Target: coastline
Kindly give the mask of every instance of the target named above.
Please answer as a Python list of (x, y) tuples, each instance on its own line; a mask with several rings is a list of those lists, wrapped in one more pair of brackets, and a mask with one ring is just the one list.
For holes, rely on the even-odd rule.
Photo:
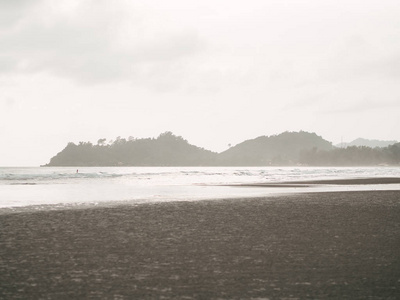
[(330, 179), (312, 180), (288, 181), (269, 183), (261, 183), (241, 184), (235, 185), (237, 186), (260, 187), (307, 187), (321, 185), (346, 185), (344, 186), (353, 185), (379, 185), (396, 184), (400, 184), (400, 177), (369, 177), (367, 178), (358, 178), (336, 179)]
[(359, 192), (308, 193), (270, 197), (159, 203), (45, 211), (12, 213), (0, 215), (0, 299), (35, 298), (66, 299), (73, 298), (110, 298), (119, 299), (140, 298), (191, 299), (274, 298), (396, 299), (400, 289), (400, 259), (398, 255), (400, 228), (400, 191), (365, 191)]

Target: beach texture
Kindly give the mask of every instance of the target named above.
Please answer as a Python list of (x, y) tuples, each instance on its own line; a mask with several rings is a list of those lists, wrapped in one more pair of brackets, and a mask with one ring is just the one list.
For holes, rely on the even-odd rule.
[(0, 299), (268, 299), (400, 299), (400, 191), (315, 193), (265, 198), (163, 203), (48, 211), (10, 213), (0, 214)]

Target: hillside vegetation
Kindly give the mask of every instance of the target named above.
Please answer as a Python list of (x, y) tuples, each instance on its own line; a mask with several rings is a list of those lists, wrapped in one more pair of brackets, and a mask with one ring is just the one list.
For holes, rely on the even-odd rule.
[(314, 133), (302, 132), (285, 132), (279, 135), (267, 136), (263, 136), (253, 139), (245, 141), (219, 154), (219, 163), (223, 165), (255, 165), (285, 165), (296, 164), (300, 162), (300, 154), (304, 151), (313, 149), (322, 150), (329, 150), (333, 149), (332, 144)]
[(162, 134), (156, 139), (149, 138), (143, 139), (128, 139), (118, 138), (110, 144), (104, 144), (105, 139), (100, 139), (97, 145), (87, 142), (81, 142), (77, 145), (73, 143), (69, 143), (66, 148), (51, 159), (48, 166), (194, 166), (214, 164), (218, 154), (190, 144), (181, 137), (173, 135), (170, 131)]
[(332, 144), (316, 134), (300, 131), (302, 132), (285, 132), (278, 135), (262, 136), (238, 144), (221, 153), (214, 152), (189, 144), (185, 139), (170, 132), (166, 132), (155, 138), (136, 139), (132, 138), (126, 139), (118, 137), (115, 141), (106, 144), (104, 139), (100, 139), (96, 145), (89, 142), (82, 142), (78, 144), (70, 143), (60, 152), (52, 158), (46, 166), (252, 166), (291, 165), (332, 166), (377, 165), (383, 164), (392, 165), (400, 165), (400, 143), (383, 148), (358, 147), (336, 148)]

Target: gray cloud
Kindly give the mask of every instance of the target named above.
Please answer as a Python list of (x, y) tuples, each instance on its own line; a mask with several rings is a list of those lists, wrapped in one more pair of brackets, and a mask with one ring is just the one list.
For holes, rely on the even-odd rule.
[(307, 110), (311, 108), (315, 109), (326, 104), (329, 100), (329, 96), (330, 96), (328, 92), (325, 92), (321, 93), (317, 93), (313, 95), (309, 95), (305, 97), (301, 97), (300, 99), (296, 100), (289, 104), (285, 105), (283, 109), (286, 110)]
[(348, 37), (342, 41), (342, 44), (335, 53), (326, 59), (320, 61), (320, 65), (318, 68), (318, 76), (323, 80), (334, 82), (342, 82), (355, 79), (359, 80), (363, 80), (367, 78), (374, 78), (383, 77), (397, 79), (400, 75), (400, 48), (396, 49), (396, 44), (390, 45), (381, 44), (371, 36), (356, 35)]
[(380, 99), (376, 99), (372, 100), (366, 97), (361, 100), (353, 102), (347, 104), (343, 104), (336, 108), (331, 108), (328, 110), (323, 110), (320, 112), (327, 114), (335, 114), (339, 113), (352, 114), (359, 114), (364, 112), (373, 111), (383, 111), (389, 109), (399, 109), (400, 105), (398, 101), (383, 101)]
[(366, 74), (372, 76), (382, 76), (387, 78), (398, 79), (400, 76), (400, 54), (396, 54), (386, 57), (382, 58), (379, 60), (373, 61), (364, 65), (359, 67), (359, 74)]
[(400, 55), (383, 55), (380, 57), (371, 57), (362, 59), (346, 60), (334, 60), (324, 63), (324, 66), (319, 68), (318, 71), (319, 78), (323, 81), (334, 82), (332, 83), (344, 82), (352, 80), (359, 80), (363, 81), (369, 78), (373, 78), (377, 79), (382, 78), (396, 80), (400, 77)]
[(0, 107), (1, 107), (6, 110), (10, 110), (14, 108), (16, 104), (17, 103), (15, 99), (10, 97), (0, 98)]
[[(170, 28), (163, 28), (160, 24), (148, 29), (147, 24), (140, 24), (143, 20), (125, 24), (126, 20), (121, 20), (121, 14), (107, 14), (107, 4), (100, 2), (90, 2), (93, 9), (88, 10), (87, 3), (78, 8), (73, 17), (63, 12), (57, 12), (45, 19), (26, 16), (27, 20), (16, 28), (10, 28), (3, 25), (0, 35), (0, 44), (5, 45), (0, 48), (0, 72), (48, 72), (58, 76), (68, 78), (80, 84), (91, 84), (102, 82), (121, 80), (133, 80), (147, 74), (140, 74), (141, 70), (157, 68), (157, 64), (174, 63), (201, 52), (204, 48), (204, 43), (195, 30), (185, 30)], [(23, 1), (19, 4), (4, 9), (22, 15), (26, 12)], [(118, 36), (119, 31), (124, 31), (123, 27), (129, 26), (130, 33), (124, 36)], [(142, 30), (151, 30), (144, 35)]]
[(16, 25), (33, 6), (37, 5), (42, 1), (38, 0), (36, 1), (24, 0), (11, 0), (13, 1), (5, 0), (0, 0), (0, 30), (6, 28), (10, 28)]

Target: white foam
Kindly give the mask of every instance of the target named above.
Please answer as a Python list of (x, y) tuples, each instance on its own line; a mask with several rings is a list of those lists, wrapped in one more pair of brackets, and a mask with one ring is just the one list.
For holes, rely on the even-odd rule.
[[(372, 190), (391, 189), (400, 190), (400, 185), (370, 185), (340, 186), (332, 185), (303, 188), (283, 187), (275, 188), (242, 187), (218, 186), (242, 183), (270, 183), (284, 181), (372, 177), (400, 177), (400, 167), (342, 168), (277, 167), (254, 167), (250, 168), (240, 167), (208, 167), (186, 168), (168, 167), (163, 168), (155, 167), (95, 167), (91, 168), (83, 167), (67, 168), (0, 168), (0, 207), (10, 207), (36, 205), (86, 203), (97, 203), (117, 201), (134, 201), (143, 202), (210, 199), (240, 197), (255, 197), (285, 193), (328, 191)], [(75, 173), (78, 168), (80, 173)]]

